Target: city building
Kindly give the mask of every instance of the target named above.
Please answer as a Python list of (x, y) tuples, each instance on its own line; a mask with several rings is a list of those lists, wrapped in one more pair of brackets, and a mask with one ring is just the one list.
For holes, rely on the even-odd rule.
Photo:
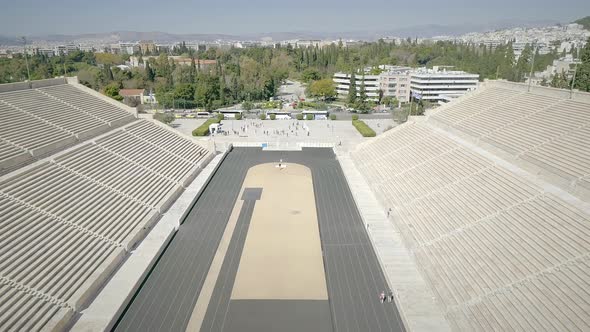
[(117, 54), (121, 54), (121, 49), (119, 45), (120, 44), (111, 44), (105, 47), (105, 51), (106, 53)]
[[(364, 83), (367, 100), (372, 101), (378, 101), (381, 92), (383, 97), (388, 96), (394, 97), (401, 102), (408, 102), (410, 95), (410, 67), (390, 66), (382, 65), (375, 71), (381, 71), (377, 74), (374, 74), (375, 68), (367, 68), (361, 73), (355, 73), (355, 83), (357, 91), (357, 95), (360, 95), (360, 90), (363, 83)], [(334, 74), (333, 81), (335, 82), (338, 95), (345, 96), (349, 94), (351, 74), (339, 72)]]
[(561, 45), (559, 48), (560, 53), (564, 48), (571, 49), (571, 44), (579, 48), (584, 45), (590, 36), (590, 32), (581, 25), (573, 23), (574, 24), (548, 26), (544, 27), (530, 28), (517, 27), (512, 29), (496, 30), (484, 32), (476, 32), (468, 33), (460, 37), (459, 40), (464, 43), (476, 45), (484, 45), (492, 48), (512, 42), (516, 57), (518, 57), (526, 44), (535, 45), (539, 48), (539, 54), (549, 53), (553, 45)]
[(433, 102), (447, 102), (477, 88), (479, 84), (479, 75), (467, 73), (462, 71), (457, 71), (445, 70), (450, 67), (439, 66), (435, 66), (431, 69), (421, 68), (411, 72), (411, 93), (417, 99)]
[(139, 42), (139, 47), (140, 51), (144, 54), (149, 53), (156, 53), (157, 51), (157, 47), (155, 43), (153, 41), (149, 40), (143, 40)]
[(298, 40), (296, 44), (298, 48), (299, 47), (302, 48), (313, 47), (319, 47), (322, 41), (320, 40)]
[(126, 43), (120, 42), (119, 45), (120, 52), (123, 54), (135, 54), (139, 52), (140, 52), (140, 45), (137, 43)]
[[(136, 56), (131, 56), (129, 59), (129, 65), (132, 67), (138, 67), (145, 68), (145, 63), (151, 59), (157, 59), (159, 56), (142, 56), (140, 62), (140, 57)], [(168, 60), (173, 60), (176, 65), (192, 65), (192, 60), (190, 57), (180, 56), (168, 56)], [(209, 68), (217, 63), (216, 60), (199, 59), (195, 59), (195, 65), (202, 70), (208, 69)]]
[(383, 66), (381, 67), (386, 70), (380, 74), (380, 85), (383, 92), (383, 96), (388, 96), (395, 97), (400, 102), (404, 103), (409, 101), (410, 97), (410, 75), (411, 69), (410, 67), (392, 66)]
[(96, 51), (95, 47), (92, 45), (80, 45), (79, 48), (80, 51), (88, 52), (92, 52)]
[[(79, 49), (78, 45), (72, 44), (67, 44), (65, 45), (61, 45), (55, 46), (54, 51), (53, 49), (54, 55), (66, 55), (72, 52), (78, 51)], [(43, 50), (46, 51), (48, 50)]]
[[(379, 97), (379, 91), (381, 86), (380, 81), (380, 76), (360, 73), (355, 73), (355, 80), (357, 95), (360, 95), (361, 87), (364, 82), (365, 91), (367, 96), (367, 100), (374, 101), (378, 101)], [(335, 82), (338, 95), (344, 96), (349, 94), (350, 88), (351, 74), (339, 72), (334, 74), (333, 81)]]
[(43, 55), (41, 56), (51, 57), (55, 56), (55, 52), (54, 49), (47, 49), (41, 48), (37, 48), (33, 50), (36, 55)]
[(120, 89), (119, 94), (124, 98), (123, 102), (130, 106), (134, 107), (140, 104), (151, 104), (156, 103), (155, 95), (151, 92), (152, 91), (148, 92), (144, 89)]
[(533, 76), (533, 84), (541, 84), (542, 80), (548, 81), (552, 79), (554, 75), (559, 75), (564, 74), (568, 78), (572, 78), (574, 70), (576, 65), (581, 63), (579, 59), (575, 59), (571, 54), (567, 54), (566, 56), (559, 59), (554, 60), (551, 65), (548, 65), (544, 71), (540, 72), (535, 72)]

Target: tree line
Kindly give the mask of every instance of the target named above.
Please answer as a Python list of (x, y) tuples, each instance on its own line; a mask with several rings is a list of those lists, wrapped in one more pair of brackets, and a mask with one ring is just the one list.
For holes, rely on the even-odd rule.
[[(258, 47), (241, 49), (237, 48), (222, 49), (218, 48), (197, 51), (189, 49), (183, 44), (148, 60), (138, 55), (144, 66), (127, 70), (119, 69), (116, 65), (125, 63), (129, 56), (77, 51), (66, 55), (51, 57), (36, 55), (27, 57), (32, 80), (65, 75), (77, 75), (81, 83), (116, 98), (120, 88), (143, 88), (153, 91), (162, 107), (204, 108), (209, 110), (240, 102), (266, 100), (275, 95), (282, 81), (289, 77), (307, 83), (318, 98), (325, 99), (335, 98), (329, 81), (334, 73), (339, 71), (352, 73), (367, 67), (376, 68), (381, 64), (412, 66), (427, 66), (444, 65), (480, 75), (480, 79), (505, 79), (521, 83), (528, 77), (534, 57), (534, 71), (541, 71), (562, 55), (555, 47), (549, 54), (540, 54), (531, 44), (525, 47), (517, 60), (511, 43), (492, 48), (481, 45), (469, 45), (451, 42), (418, 43), (414, 40), (409, 39), (401, 43), (387, 43), (382, 40), (348, 47), (339, 42), (323, 47), (296, 48), (290, 45), (271, 48)], [(0, 59), (0, 84), (27, 80), (27, 71), (24, 56), (17, 55), (11, 59)], [(588, 42), (584, 48), (572, 51), (583, 61), (577, 68), (575, 88), (585, 91), (589, 90), (587, 79), (590, 72)], [(567, 87), (571, 82), (571, 75), (560, 73), (554, 79), (544, 83), (550, 86)], [(192, 61), (187, 65), (178, 65), (167, 54), (183, 55)], [(199, 60), (216, 60), (215, 65), (201, 66)]]

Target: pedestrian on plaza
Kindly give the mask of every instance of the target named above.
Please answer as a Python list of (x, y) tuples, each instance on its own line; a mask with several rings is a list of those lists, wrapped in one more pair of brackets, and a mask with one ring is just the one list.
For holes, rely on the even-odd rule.
[(394, 296), (392, 291), (390, 289), (388, 299), (389, 304), (390, 303), (392, 303), (394, 299)]
[(379, 296), (381, 304), (382, 303), (386, 302), (385, 301), (385, 292), (381, 292)]

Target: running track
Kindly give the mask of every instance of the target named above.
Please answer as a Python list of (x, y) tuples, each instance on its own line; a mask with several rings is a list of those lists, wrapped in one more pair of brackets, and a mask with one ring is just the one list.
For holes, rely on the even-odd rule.
[[(285, 163), (293, 162), (308, 166), (312, 171), (328, 291), (332, 323), (334, 331), (405, 331), (395, 303), (380, 304), (377, 294), (387, 289), (386, 282), (341, 168), (331, 149), (305, 149), (301, 151), (263, 151), (258, 148), (235, 148), (225, 159), (170, 243), (113, 329), (120, 331), (184, 331), (187, 325), (212, 260), (247, 171), (250, 167), (260, 163), (275, 162), (282, 158)], [(229, 298), (215, 289), (211, 303), (229, 306)], [(208, 321), (211, 315), (207, 315), (202, 330), (210, 331), (207, 326), (223, 326), (223, 322)], [(234, 279), (235, 269), (225, 269), (220, 278)]]

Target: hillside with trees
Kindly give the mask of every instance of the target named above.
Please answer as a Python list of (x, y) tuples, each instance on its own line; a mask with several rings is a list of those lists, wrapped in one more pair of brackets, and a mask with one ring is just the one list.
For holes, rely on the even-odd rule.
[(586, 17), (579, 19), (573, 22), (574, 23), (576, 23), (582, 25), (586, 30), (590, 30), (590, 16), (586, 16)]

